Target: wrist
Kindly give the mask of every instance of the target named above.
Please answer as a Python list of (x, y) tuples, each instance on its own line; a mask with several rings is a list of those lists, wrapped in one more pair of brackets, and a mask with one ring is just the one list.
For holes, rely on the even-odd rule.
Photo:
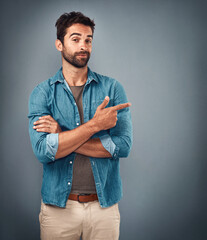
[(87, 122), (87, 126), (90, 130), (92, 133), (93, 134), (94, 134), (98, 132), (102, 130), (100, 128), (94, 119), (93, 117), (92, 119)]

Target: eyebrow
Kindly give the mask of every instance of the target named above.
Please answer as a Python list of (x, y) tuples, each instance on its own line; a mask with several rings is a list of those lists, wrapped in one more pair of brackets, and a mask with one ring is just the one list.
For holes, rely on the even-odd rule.
[[(77, 33), (72, 33), (69, 38), (74, 35), (82, 36), (81, 35), (83, 34)], [(93, 38), (93, 35), (87, 35), (87, 37), (89, 37)]]

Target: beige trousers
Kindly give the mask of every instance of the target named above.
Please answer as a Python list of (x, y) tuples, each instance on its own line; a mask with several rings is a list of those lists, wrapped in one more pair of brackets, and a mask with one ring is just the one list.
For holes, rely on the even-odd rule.
[(116, 204), (108, 208), (101, 208), (98, 201), (96, 201), (85, 203), (80, 203), (76, 201), (68, 200), (65, 208), (61, 208), (54, 206), (45, 204), (41, 201), (41, 210), (39, 215), (41, 240), (79, 240), (81, 236), (83, 240), (118, 240), (119, 238), (120, 215), (119, 211), (118, 204)]

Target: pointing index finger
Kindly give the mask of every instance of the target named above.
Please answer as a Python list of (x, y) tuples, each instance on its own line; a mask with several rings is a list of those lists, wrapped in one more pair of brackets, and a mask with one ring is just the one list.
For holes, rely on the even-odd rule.
[(131, 106), (131, 103), (127, 102), (129, 103), (125, 103), (121, 104), (111, 107), (113, 109), (111, 110), (117, 111)]

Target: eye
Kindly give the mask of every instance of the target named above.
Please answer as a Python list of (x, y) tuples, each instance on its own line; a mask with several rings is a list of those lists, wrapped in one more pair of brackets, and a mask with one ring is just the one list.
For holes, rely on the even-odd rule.
[(71, 39), (73, 40), (71, 41), (78, 42), (79, 39), (75, 38), (73, 39)]
[(92, 43), (92, 40), (91, 39), (86, 39), (86, 43), (90, 43), (88, 44)]

